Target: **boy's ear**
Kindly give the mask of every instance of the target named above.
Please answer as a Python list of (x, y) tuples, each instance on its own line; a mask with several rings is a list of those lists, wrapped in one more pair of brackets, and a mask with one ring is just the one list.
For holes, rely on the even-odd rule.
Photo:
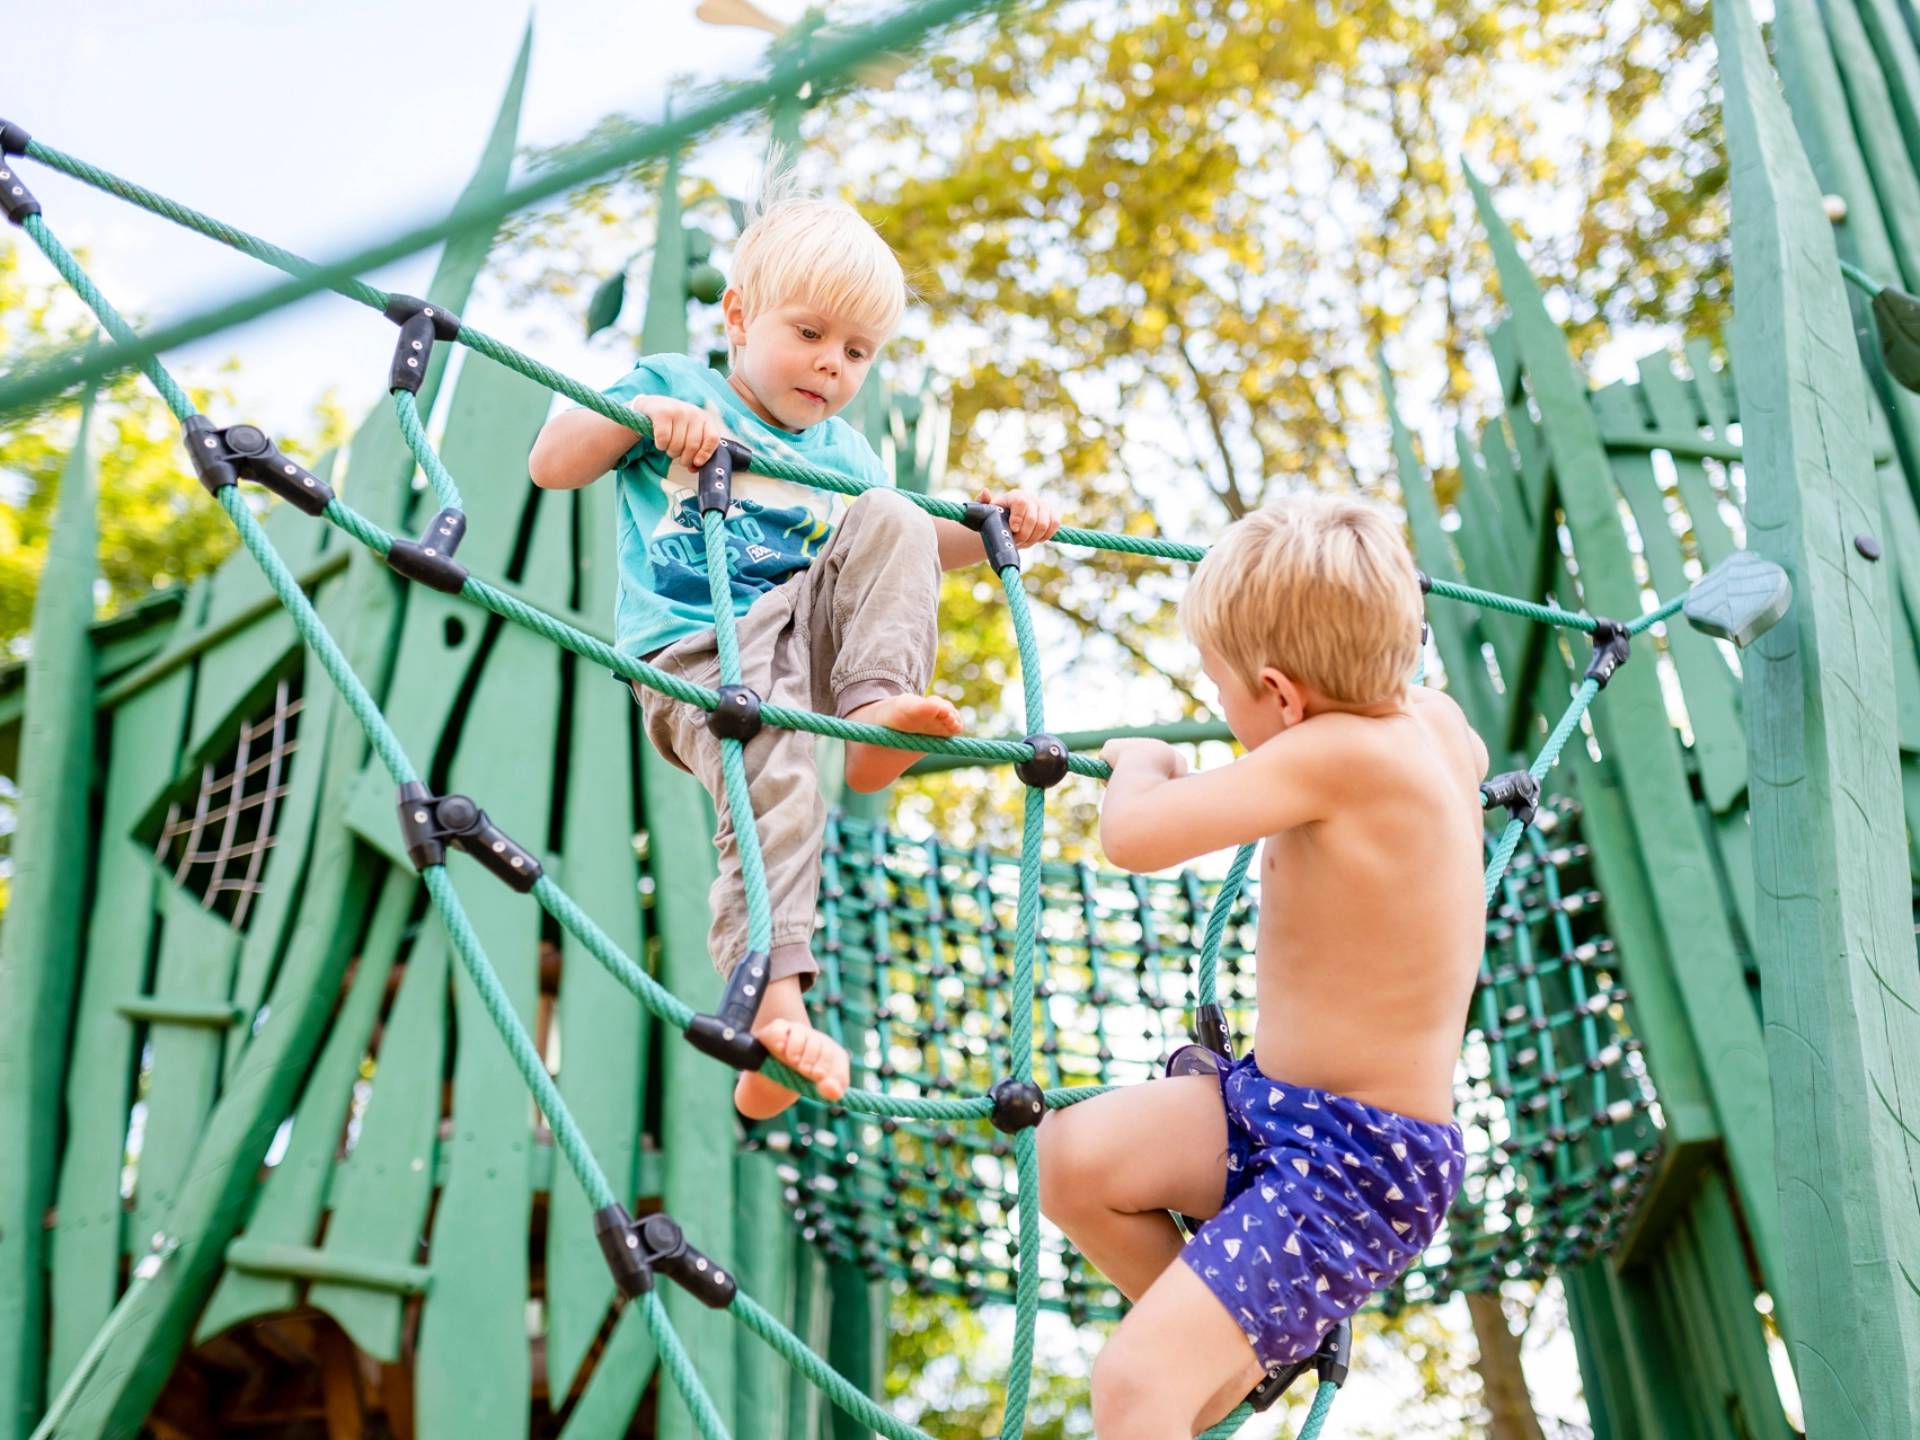
[(746, 342), (746, 322), (744, 312), (744, 298), (738, 287), (730, 286), (723, 293), (721, 300), (725, 328), (729, 343), (736, 347)]

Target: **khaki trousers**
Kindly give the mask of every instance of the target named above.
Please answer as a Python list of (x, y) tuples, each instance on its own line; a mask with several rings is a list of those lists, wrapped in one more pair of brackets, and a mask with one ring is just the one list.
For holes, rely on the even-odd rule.
[[(876, 488), (858, 496), (813, 564), (757, 599), (737, 623), (743, 682), (768, 703), (841, 716), (882, 697), (925, 693), (935, 664), (941, 571), (931, 517), (896, 492)], [(799, 974), (808, 986), (819, 967), (811, 953), (826, 810), (817, 782), (814, 734), (766, 726), (745, 747), (744, 757), (772, 907), (770, 979)], [(718, 820), (719, 875), (710, 893), (710, 953), (721, 974), (728, 975), (747, 948), (747, 919), (734, 821), (726, 802), (719, 741), (706, 727), (707, 712), (636, 684), (648, 738), (666, 760), (697, 776), (712, 796)], [(720, 685), (716, 636), (711, 629), (676, 642), (650, 659), (655, 666), (710, 689)], [(686, 843), (686, 836), (653, 836), (653, 845)]]

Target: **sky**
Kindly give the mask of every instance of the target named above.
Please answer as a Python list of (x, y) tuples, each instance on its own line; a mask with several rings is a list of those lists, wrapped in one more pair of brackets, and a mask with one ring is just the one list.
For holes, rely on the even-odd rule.
[[(449, 209), (476, 165), (530, 16), (535, 38), (521, 124), (522, 145), (570, 141), (611, 112), (657, 119), (671, 78), (752, 76), (769, 37), (757, 30), (713, 27), (693, 19), (693, 0), (571, 0), (534, 11), (519, 0), (406, 1), (343, 0), (322, 7), (190, 2), (170, 5), (78, 2), (21, 7), (8, 17), (9, 51), (15, 55), (0, 112), (44, 142), (319, 261), (334, 258)], [(321, 393), (334, 388), (355, 421), (380, 396), (393, 340), (386, 320), (338, 296), (324, 295), (165, 357), (191, 379), (211, 380), (230, 358), (240, 367), (229, 380), (244, 416), (276, 429), (301, 428)], [(28, 160), (21, 167), (55, 234), (85, 257), (103, 290), (123, 312), (154, 324), (266, 285), (276, 272)], [(466, 317), (507, 341), (538, 338), (543, 356), (591, 381), (584, 365), (610, 366), (534, 314), (480, 298)], [(365, 277), (382, 288), (423, 291), (437, 257), (433, 251)], [(771, 0), (762, 8), (783, 19), (800, 13), (796, 0)], [(52, 275), (28, 244), (35, 276)]]

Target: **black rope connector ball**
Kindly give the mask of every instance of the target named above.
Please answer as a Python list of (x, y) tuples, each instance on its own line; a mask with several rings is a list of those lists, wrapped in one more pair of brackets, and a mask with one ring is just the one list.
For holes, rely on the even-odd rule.
[(989, 1118), (992, 1125), (1002, 1133), (1011, 1134), (1038, 1125), (1045, 1114), (1044, 1094), (1037, 1084), (1008, 1077), (997, 1082), (987, 1093), (993, 1105)]
[(1506, 808), (1511, 819), (1519, 820), (1523, 825), (1532, 823), (1536, 815), (1541, 792), (1539, 782), (1527, 769), (1500, 774), (1482, 783), (1479, 788), (1483, 798), (1483, 809)]
[(988, 562), (997, 574), (1009, 568), (1019, 570), (1021, 565), (1019, 550), (1010, 530), (1007, 510), (1002, 507), (977, 501), (966, 504), (963, 523), (981, 534)]
[(1033, 757), (1014, 763), (1015, 774), (1023, 784), (1044, 789), (1051, 788), (1061, 782), (1069, 772), (1069, 753), (1063, 742), (1056, 736), (1043, 732), (1025, 736), (1024, 742), (1034, 749)]
[(755, 691), (745, 685), (725, 685), (718, 688), (719, 703), (707, 716), (707, 727), (717, 738), (737, 740), (744, 743), (752, 740), (761, 731), (761, 700)]
[(1593, 647), (1593, 656), (1583, 678), (1597, 681), (1599, 688), (1604, 688), (1615, 672), (1630, 656), (1630, 634), (1626, 626), (1606, 618), (1596, 617), (1595, 627), (1590, 636)]

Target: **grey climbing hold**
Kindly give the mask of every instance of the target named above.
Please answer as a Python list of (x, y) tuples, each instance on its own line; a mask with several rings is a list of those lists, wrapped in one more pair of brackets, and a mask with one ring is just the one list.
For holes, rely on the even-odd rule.
[(1783, 568), (1753, 553), (1742, 551), (1734, 554), (1707, 573), (1689, 592), (1682, 609), (1688, 621), (1698, 630), (1744, 648), (1784, 617), (1792, 601), (1792, 584)]

